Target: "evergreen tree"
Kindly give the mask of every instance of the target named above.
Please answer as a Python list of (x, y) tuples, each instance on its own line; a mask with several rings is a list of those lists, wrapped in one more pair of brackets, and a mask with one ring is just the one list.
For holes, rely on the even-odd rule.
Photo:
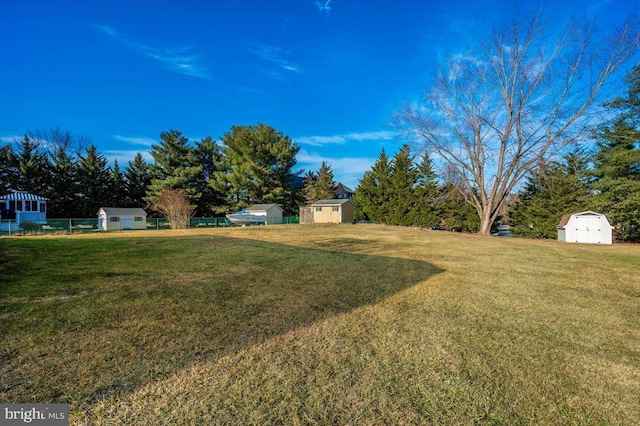
[(49, 181), (46, 197), (49, 198), (47, 216), (50, 218), (69, 218), (78, 217), (81, 209), (78, 194), (78, 179), (77, 160), (75, 156), (68, 151), (68, 147), (63, 144), (58, 144), (51, 150), (50, 157), (51, 164)]
[(125, 205), (129, 207), (145, 207), (146, 203), (145, 198), (147, 190), (151, 183), (151, 174), (149, 166), (143, 158), (141, 154), (137, 153), (133, 160), (128, 162), (128, 166), (125, 170), (124, 174), (125, 176), (126, 198)]
[(366, 219), (375, 222), (388, 223), (390, 214), (389, 207), (389, 203), (391, 192), (391, 164), (383, 148), (379, 157), (371, 170), (365, 173), (358, 186), (353, 200), (356, 207), (356, 218), (361, 219)]
[(391, 163), (391, 168), (389, 178), (390, 185), (389, 188), (388, 211), (388, 223), (394, 225), (401, 225), (406, 226), (413, 225), (417, 211), (417, 201), (415, 187), (418, 181), (418, 172), (413, 163), (413, 158), (410, 153), (410, 149), (408, 145), (404, 145), (396, 154)]
[(627, 94), (605, 105), (618, 113), (611, 124), (597, 132), (597, 152), (594, 158), (593, 181), (591, 185), (592, 195), (589, 199), (589, 205), (591, 209), (605, 214), (614, 227), (614, 237), (619, 241), (640, 242), (640, 63), (631, 70), (626, 78), (627, 86)]
[(196, 142), (193, 153), (196, 164), (200, 165), (202, 169), (196, 180), (196, 191), (201, 194), (197, 204), (195, 212), (196, 216), (210, 216), (220, 211), (224, 211), (225, 199), (226, 194), (220, 191), (215, 188), (215, 177), (217, 173), (224, 171), (224, 162), (222, 149), (211, 137), (207, 136), (206, 138)]
[(182, 189), (192, 204), (197, 204), (201, 195), (198, 191), (197, 181), (202, 172), (203, 167), (197, 164), (193, 149), (188, 144), (188, 139), (182, 136), (181, 132), (174, 129), (160, 133), (161, 141), (160, 145), (152, 145), (151, 154), (155, 163), (151, 165), (152, 181), (148, 188), (145, 200), (151, 203), (166, 189)]
[(594, 158), (594, 168), (592, 174), (594, 180), (591, 185), (593, 193), (589, 200), (589, 205), (591, 209), (605, 214), (614, 228), (614, 234), (617, 241), (640, 242), (640, 133), (637, 128), (633, 128), (625, 121), (620, 120), (615, 122), (612, 129), (606, 129), (597, 144), (598, 150)]
[(109, 171), (107, 167), (107, 162), (106, 158), (98, 153), (96, 145), (91, 144), (85, 151), (84, 155), (80, 155), (77, 165), (78, 175), (78, 209), (74, 212), (74, 216), (79, 217), (92, 217), (96, 216), (99, 209), (104, 206), (111, 206)]
[(108, 183), (109, 192), (105, 202), (108, 206), (123, 207), (128, 207), (128, 198), (126, 176), (120, 169), (118, 161), (114, 159), (114, 166), (109, 170)]
[(300, 148), (289, 137), (269, 126), (259, 123), (255, 126), (234, 126), (223, 136), (222, 141), (225, 147), (226, 163), (226, 172), (218, 174), (213, 187), (223, 193), (228, 193), (227, 203), (230, 208), (237, 209), (242, 208), (255, 204), (275, 203), (284, 208), (285, 212), (291, 213), (297, 210), (297, 206), (291, 205), (292, 181), (292, 169), (296, 162), (295, 157)]
[(465, 232), (477, 232), (480, 228), (480, 220), (478, 215), (476, 209), (467, 202), (465, 196), (461, 193), (456, 185), (449, 181), (439, 188), (439, 194), (435, 204), (440, 214), (440, 221), (438, 225), (442, 228), (450, 231)]
[(323, 161), (317, 173), (310, 172), (305, 178), (305, 185), (303, 189), (303, 194), (308, 205), (320, 200), (327, 199), (335, 199), (337, 195), (335, 190), (336, 184), (333, 173), (330, 166), (324, 161)]
[(16, 173), (15, 168), (12, 163), (12, 160), (14, 153), (11, 145), (7, 144), (8, 145), (0, 146), (0, 192), (2, 195), (7, 194), (12, 187), (12, 182)]
[(619, 112), (616, 118), (616, 121), (624, 121), (633, 129), (637, 132), (640, 128), (640, 63), (638, 63), (625, 78), (627, 85), (627, 89), (626, 96), (618, 98), (609, 103), (604, 105)]
[(42, 194), (46, 192), (49, 166), (46, 153), (42, 151), (39, 143), (25, 135), (23, 139), (19, 142), (17, 153), (14, 153), (9, 144), (6, 153), (6, 158), (5, 158), (8, 176), (7, 183), (10, 189), (26, 191), (38, 195)]
[(307, 205), (318, 201), (315, 192), (315, 183), (317, 179), (316, 172), (310, 171), (303, 177), (303, 185), (302, 194)]
[(585, 177), (587, 158), (580, 149), (565, 155), (563, 164), (553, 162), (541, 164), (534, 173), (529, 176), (526, 186), (511, 210), (510, 214), (514, 227), (512, 231), (513, 235), (519, 236), (553, 238), (557, 237), (557, 226), (563, 215), (580, 211), (586, 210), (586, 200), (588, 193)]
[(412, 218), (412, 225), (417, 226), (430, 228), (439, 224), (440, 218), (440, 212), (437, 206), (437, 201), (439, 189), (437, 179), (437, 175), (433, 169), (432, 161), (426, 151), (417, 166), (417, 183), (415, 188), (416, 208)]

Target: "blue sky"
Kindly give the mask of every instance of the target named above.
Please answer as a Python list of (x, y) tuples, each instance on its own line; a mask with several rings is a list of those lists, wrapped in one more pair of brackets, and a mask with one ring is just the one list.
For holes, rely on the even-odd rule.
[[(336, 179), (355, 187), (363, 173), (370, 168), (383, 147), (392, 155), (402, 143), (389, 125), (393, 111), (403, 102), (416, 100), (428, 85), (436, 67), (449, 54), (463, 53), (488, 37), (492, 29), (511, 17), (515, 2), (503, 0), (486, 1), (352, 0), (192, 0), (174, 1), (152, 0), (0, 0), (0, 141), (7, 143), (31, 130), (55, 127), (88, 137), (109, 160), (118, 159), (122, 167), (139, 151), (146, 155), (163, 130), (178, 129), (191, 140), (211, 136), (217, 140), (234, 125), (266, 123), (287, 134), (301, 146), (297, 167), (316, 171), (323, 159), (332, 166)], [(632, 0), (548, 1), (549, 16), (560, 26), (572, 15), (595, 14), (602, 23), (621, 20), (636, 4)]]

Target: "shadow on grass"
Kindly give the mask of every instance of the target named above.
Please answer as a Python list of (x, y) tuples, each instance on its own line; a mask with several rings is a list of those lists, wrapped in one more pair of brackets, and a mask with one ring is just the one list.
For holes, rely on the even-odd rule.
[(0, 337), (5, 343), (0, 351), (0, 402), (48, 402), (71, 403), (73, 411), (114, 395), (122, 396), (153, 381), (167, 377), (196, 362), (214, 359), (322, 319), (377, 302), (429, 278), (441, 271), (426, 262), (346, 252), (360, 249), (343, 243), (337, 252), (334, 246), (315, 249), (234, 238), (199, 236), (173, 238), (19, 239), (3, 241), (6, 262), (4, 279), (0, 286)]

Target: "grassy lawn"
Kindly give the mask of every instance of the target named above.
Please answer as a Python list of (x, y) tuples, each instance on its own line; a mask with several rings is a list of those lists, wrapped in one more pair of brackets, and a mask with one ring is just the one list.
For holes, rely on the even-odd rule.
[(149, 231), (63, 237), (0, 238), (0, 402), (70, 402), (73, 424), (472, 424), (636, 424), (640, 414), (640, 245), (597, 246), (475, 236), (380, 226), (304, 226), (296, 225), (173, 232)]

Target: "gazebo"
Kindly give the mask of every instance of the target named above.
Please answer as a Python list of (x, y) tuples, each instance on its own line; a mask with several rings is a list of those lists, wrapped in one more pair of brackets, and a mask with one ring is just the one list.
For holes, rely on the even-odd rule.
[(38, 195), (31, 194), (25, 191), (12, 191), (8, 194), (0, 196), (0, 230), (7, 230), (13, 228), (17, 228), (21, 223), (30, 222), (38, 224), (46, 224), (47, 203), (48, 199)]

